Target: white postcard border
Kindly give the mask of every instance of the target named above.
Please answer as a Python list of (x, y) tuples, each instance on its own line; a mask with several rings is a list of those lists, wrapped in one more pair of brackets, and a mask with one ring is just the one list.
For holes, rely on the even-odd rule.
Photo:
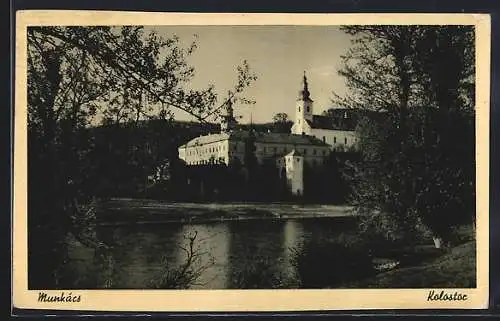
[[(157, 13), (102, 11), (34, 10), (16, 12), (16, 44), (14, 132), (14, 190), (12, 223), (13, 285), (13, 306), (17, 308), (64, 310), (123, 311), (169, 311), (176, 312), (203, 311), (207, 312), (254, 311), (361, 310), (368, 309), (479, 309), (488, 307), (489, 263), (489, 144), (490, 61), (491, 31), (489, 15), (483, 14), (273, 14), (211, 13)], [(65, 290), (65, 295), (81, 295), (81, 302), (56, 303), (38, 302), (39, 290), (28, 290), (27, 283), (27, 129), (27, 45), (26, 26), (73, 25), (282, 25), (344, 25), (349, 24), (377, 24), (476, 25), (476, 86), (477, 90), (476, 121), (476, 156), (477, 234), (477, 289), (368, 289), (302, 290)], [(465, 293), (469, 298), (465, 301), (427, 301), (429, 290)], [(49, 290), (44, 292), (50, 295), (60, 295), (62, 291)]]

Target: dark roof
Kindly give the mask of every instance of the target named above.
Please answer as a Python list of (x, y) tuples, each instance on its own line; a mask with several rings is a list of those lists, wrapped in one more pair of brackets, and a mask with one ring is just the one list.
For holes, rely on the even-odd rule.
[(315, 129), (338, 130), (355, 130), (356, 124), (352, 119), (335, 118), (335, 117), (320, 115), (313, 115), (312, 121), (307, 120), (308, 125), (312, 128)]
[[(329, 146), (329, 145), (317, 138), (313, 136), (305, 135), (300, 135), (284, 133), (260, 133), (256, 132), (255, 137), (257, 142), (272, 143), (290, 144), (301, 145), (306, 145)], [(234, 132), (237, 133), (246, 133), (244, 132)]]
[(366, 110), (355, 109), (339, 108), (334, 108), (328, 110), (327, 114), (319, 115), (313, 115), (312, 121), (307, 121), (310, 127), (314, 129), (339, 130), (346, 130), (351, 131), (355, 130), (357, 125), (362, 118), (367, 116), (371, 116), (377, 113)]

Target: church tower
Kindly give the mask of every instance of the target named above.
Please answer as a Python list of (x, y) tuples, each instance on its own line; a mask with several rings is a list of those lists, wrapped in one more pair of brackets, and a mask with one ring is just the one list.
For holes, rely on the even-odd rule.
[(304, 70), (303, 81), (302, 86), (304, 87), (299, 92), (296, 104), (296, 111), (295, 122), (291, 132), (294, 134), (301, 134), (303, 133), (308, 134), (306, 129), (306, 121), (312, 121), (313, 117), (313, 101), (310, 97), (310, 93), (308, 87), (308, 83), (305, 71)]
[(237, 123), (237, 122), (234, 116), (234, 110), (232, 106), (233, 104), (231, 100), (229, 100), (226, 104), (225, 112), (221, 116), (221, 132), (228, 132), (232, 131)]

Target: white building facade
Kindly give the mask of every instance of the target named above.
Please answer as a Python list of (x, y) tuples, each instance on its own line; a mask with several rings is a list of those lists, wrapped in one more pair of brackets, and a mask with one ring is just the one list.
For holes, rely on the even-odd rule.
[[(246, 146), (250, 133), (249, 131), (234, 131), (229, 132), (205, 135), (193, 139), (178, 148), (178, 157), (188, 165), (219, 164), (229, 164), (237, 162), (244, 165), (246, 150)], [(331, 150), (331, 146), (311, 136), (280, 133), (253, 133), (256, 160), (261, 164), (267, 159), (272, 160), (282, 157), (294, 150), (302, 155), (306, 164), (314, 167), (323, 165), (327, 157), (329, 157)]]

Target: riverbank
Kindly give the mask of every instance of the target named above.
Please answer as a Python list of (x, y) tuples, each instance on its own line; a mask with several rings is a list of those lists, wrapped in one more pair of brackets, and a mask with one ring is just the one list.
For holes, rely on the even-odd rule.
[(352, 288), (474, 288), (476, 285), (476, 242), (472, 232), (472, 226), (463, 226), (457, 230), (458, 242), (452, 247), (445, 249), (435, 249), (430, 246), (422, 247), (419, 252), (414, 250), (410, 255), (420, 258), (409, 264), (381, 273), (369, 278), (350, 283), (345, 287)]
[(143, 224), (152, 224), (178, 222), (183, 223), (201, 223), (222, 221), (243, 220), (268, 219), (278, 220), (283, 219), (330, 218), (352, 218), (351, 207), (347, 206), (282, 203), (206, 203), (166, 202), (144, 199), (132, 199), (114, 198), (103, 203), (98, 214), (99, 224), (104, 225)]

